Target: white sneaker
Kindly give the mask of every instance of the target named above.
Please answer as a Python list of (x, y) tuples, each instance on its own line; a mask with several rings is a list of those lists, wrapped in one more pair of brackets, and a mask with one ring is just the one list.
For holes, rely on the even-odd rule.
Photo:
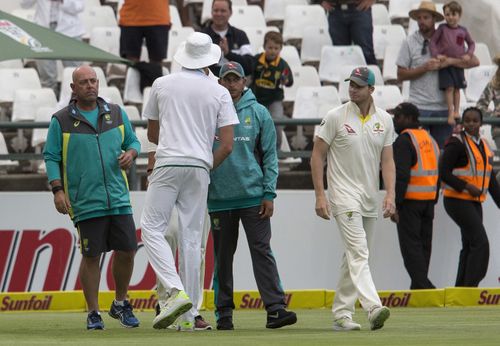
[(377, 306), (373, 308), (372, 308), (368, 314), (368, 319), (370, 323), (370, 326), (371, 330), (375, 330), (380, 329), (384, 326), (385, 321), (389, 318), (390, 314), (390, 309), (384, 306)]
[(192, 303), (188, 295), (183, 291), (179, 291), (176, 296), (172, 297), (168, 300), (166, 306), (160, 309), (160, 314), (154, 318), (153, 323), (153, 328), (158, 329), (163, 329), (174, 323), (177, 318), (181, 315), (186, 312), (192, 307)]
[(334, 321), (333, 328), (334, 331), (348, 331), (359, 330), (361, 329), (361, 325), (353, 321), (351, 318), (347, 317), (343, 317)]

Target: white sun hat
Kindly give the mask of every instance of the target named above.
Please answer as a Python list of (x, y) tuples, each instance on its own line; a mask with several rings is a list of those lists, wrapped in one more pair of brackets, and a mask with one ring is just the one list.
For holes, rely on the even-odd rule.
[(210, 66), (218, 62), (221, 57), (221, 50), (219, 46), (212, 43), (211, 37), (206, 34), (198, 32), (195, 32), (188, 36), (187, 40), (181, 44), (174, 56), (174, 60), (184, 67), (190, 69), (196, 69)]

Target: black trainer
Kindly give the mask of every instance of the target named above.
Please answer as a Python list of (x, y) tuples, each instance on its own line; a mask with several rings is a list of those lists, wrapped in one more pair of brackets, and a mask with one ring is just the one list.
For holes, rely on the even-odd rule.
[(88, 313), (87, 320), (87, 330), (103, 330), (104, 328), (104, 324), (102, 319), (100, 313), (99, 313), (95, 311), (92, 311)]
[(217, 320), (217, 330), (234, 330), (234, 326), (232, 321), (232, 317), (230, 316), (225, 316), (227, 317), (222, 317)]
[(267, 314), (267, 319), (266, 328), (274, 329), (283, 327), (289, 325), (295, 324), (297, 321), (297, 317), (295, 313), (291, 311), (288, 311), (284, 309), (280, 309), (278, 310)]

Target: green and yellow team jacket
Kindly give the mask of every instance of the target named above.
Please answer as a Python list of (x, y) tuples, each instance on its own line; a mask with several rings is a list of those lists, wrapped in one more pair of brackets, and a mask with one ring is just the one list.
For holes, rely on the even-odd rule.
[(49, 182), (58, 179), (62, 180), (65, 192), (71, 203), (70, 215), (75, 223), (87, 219), (108, 215), (131, 214), (131, 208), (126, 172), (120, 168), (118, 158), (122, 152), (133, 149), (140, 153), (140, 144), (125, 113), (118, 105), (106, 103), (103, 99), (98, 98), (96, 110), (89, 112), (81, 112), (74, 101), (53, 116), (49, 129), (43, 154), (46, 163)]

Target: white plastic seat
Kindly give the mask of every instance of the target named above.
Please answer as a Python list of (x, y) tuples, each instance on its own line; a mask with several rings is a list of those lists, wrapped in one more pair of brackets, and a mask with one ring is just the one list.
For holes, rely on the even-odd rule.
[(91, 32), (89, 42), (90, 45), (94, 46), (112, 54), (116, 55), (120, 55), (119, 49), (120, 43), (120, 27), (94, 27)]
[(145, 87), (143, 91), (143, 103), (142, 101), (143, 106), (142, 110), (144, 111), (145, 106), (146, 106), (149, 99), (150, 94), (151, 90), (151, 87)]
[(327, 28), (319, 26), (308, 26), (304, 28), (300, 57), (302, 62), (302, 63), (309, 62), (319, 62), (321, 55), (321, 51), (323, 46), (332, 46), (332, 40)]
[(255, 5), (233, 6), (232, 14), (229, 20), (230, 24), (235, 27), (240, 28), (250, 26), (262, 27), (263, 28), (267, 26), (262, 10), (260, 6)]
[(409, 18), (408, 14), (410, 10), (416, 8), (420, 2), (420, 0), (390, 0), (388, 8), (389, 16), (391, 20), (402, 18)]
[[(147, 153), (150, 143), (147, 136), (147, 128), (137, 127), (135, 129), (135, 134), (141, 145), (141, 153)], [(139, 166), (146, 166), (148, 162), (148, 158), (137, 158), (135, 163)]]
[(495, 65), (481, 65), (466, 70), (467, 89), (466, 87), (465, 92), (467, 101), (472, 102), (477, 102), (481, 95), (484, 89), (488, 83), (494, 76), (498, 67)]
[[(213, 0), (203, 0), (203, 4), (201, 18), (201, 24), (203, 24), (212, 18), (211, 12)], [(246, 0), (233, 0), (232, 2), (233, 12), (234, 15), (234, 7), (237, 6), (246, 6), (248, 5)]]
[(392, 23), (391, 22), (389, 14), (387, 7), (383, 4), (378, 3), (374, 3), (371, 8), (372, 12), (372, 19), (373, 25), (389, 25)]
[(24, 9), (22, 8), (16, 9), (11, 12), (11, 14), (17, 17), (21, 18), (30, 22), (34, 23), (34, 20), (36, 12), (35, 6), (31, 8)]
[(8, 13), (12, 13), (13, 10), (22, 8), (21, 5), (22, 0), (10, 0), (8, 1), (1, 1), (0, 4), (0, 10), (5, 12)]
[(94, 6), (92, 7), (86, 7), (81, 17), (84, 25), (86, 29), (86, 34), (82, 37), (89, 38), (93, 28), (98, 27), (118, 27), (116, 16), (111, 6)]
[(283, 21), (285, 17), (286, 6), (293, 5), (297, 5), (308, 6), (308, 0), (266, 0), (264, 4), (264, 10), (263, 10), (266, 21)]
[(302, 86), (297, 89), (296, 94), (292, 118), (300, 119), (321, 118), (325, 114), (320, 114), (320, 109), (331, 109), (342, 104), (338, 94), (337, 89), (333, 86), (322, 86), (316, 87)]
[(141, 120), (140, 112), (139, 111), (137, 107), (133, 105), (125, 105), (123, 108), (127, 115), (130, 121), (137, 121)]
[[(349, 100), (349, 81), (345, 81), (345, 79), (349, 78), (351, 73), (353, 69), (360, 66), (349, 65), (345, 65), (340, 67), (340, 79), (338, 87), (339, 96), (341, 101), (345, 102)], [(384, 85), (384, 81), (380, 69), (377, 65), (367, 65), (368, 68), (374, 73), (375, 77), (375, 85)]]
[(85, 4), (85, 7), (100, 7), (101, 5), (101, 1), (99, 0), (84, 0)]
[(179, 27), (172, 27), (169, 32), (166, 62), (172, 62), (174, 56), (180, 44), (186, 40), (188, 36), (194, 32), (194, 29), (191, 27)]
[(284, 87), (284, 101), (294, 101), (298, 87), (305, 86), (317, 87), (321, 86), (319, 76), (315, 68), (311, 66), (301, 66), (299, 67), (292, 68), (292, 70), (294, 81), (293, 85), (290, 87)]
[[(2, 169), (6, 169), (12, 167), (16, 167), (19, 163), (18, 161), (10, 160), (4, 159), (6, 160), (0, 160), (0, 170)], [(5, 139), (3, 134), (0, 130), (0, 154), (9, 154)]]
[(297, 48), (295, 46), (291, 45), (284, 45), (280, 54), (280, 57), (284, 59), (288, 64), (292, 70), (292, 71), (297, 68), (301, 67), (302, 65)]
[(385, 48), (389, 45), (393, 45), (400, 46), (406, 38), (406, 33), (402, 25), (373, 25), (373, 40), (374, 48), (376, 59), (380, 60), (384, 58)]
[(366, 66), (366, 61), (361, 48), (356, 45), (352, 45), (348, 46), (323, 46), (321, 53), (321, 57), (319, 65), (319, 76), (321, 81), (337, 83), (340, 81), (340, 73), (342, 65), (361, 66)]
[(475, 46), (474, 55), (479, 59), (480, 63), (480, 65), (492, 65), (493, 63), (491, 55), (488, 46), (484, 43), (480, 42), (476, 42)]
[(11, 121), (34, 121), (35, 119), (37, 109), (44, 106), (51, 107), (55, 107), (57, 104), (57, 100), (53, 90), (49, 88), (43, 88), (41, 89), (20, 89), (16, 90), (13, 104)]
[(109, 103), (119, 104), (123, 108), (124, 104), (122, 97), (118, 88), (114, 86), (109, 86), (107, 87), (99, 87), (99, 96)]
[(395, 45), (389, 44), (385, 49), (384, 55), (383, 66), (383, 75), (384, 81), (394, 81), (398, 79), (397, 72), (397, 66), (396, 62), (401, 46), (402, 45)]
[(319, 5), (309, 5), (305, 6), (295, 5), (290, 5), (286, 7), (285, 16), (283, 27), (283, 37), (284, 41), (292, 39), (303, 39), (303, 28), (313, 25), (328, 29), (328, 21), (323, 7)]
[(171, 29), (174, 28), (179, 28), (183, 26), (182, 23), (179, 12), (176, 6), (172, 5), (169, 5), (169, 9), (171, 25)]
[(374, 102), (376, 106), (385, 110), (393, 109), (394, 108), (403, 101), (403, 98), (399, 88), (394, 85), (378, 85), (380, 86), (375, 86), (375, 90), (372, 95)]
[(251, 26), (247, 26), (247, 27), (240, 28), (246, 33), (251, 45), (253, 52), (258, 53), (263, 51), (264, 37), (266, 33), (270, 31), (279, 32), (279, 28), (272, 26), (261, 27)]
[[(59, 101), (61, 104), (65, 104), (69, 103), (71, 96), (72, 91), (70, 85), (72, 82), (72, 74), (76, 67), (65, 67), (62, 74), (61, 86), (60, 90)], [(99, 87), (107, 87), (107, 81), (103, 71), (100, 67), (92, 66), (92, 67), (96, 73), (97, 78), (99, 81)]]
[[(143, 94), (140, 88), (140, 73), (137, 69), (133, 68), (128, 68), (127, 70), (123, 94), (123, 99), (125, 103), (130, 103), (139, 104), (143, 102)], [(168, 68), (162, 67), (163, 75), (169, 74)]]
[(0, 69), (5, 68), (23, 69), (23, 63), (21, 59), (13, 59), (15, 60), (10, 60), (0, 61)]
[[(35, 115), (35, 122), (50, 122), (53, 114), (57, 111), (57, 107), (47, 106), (42, 106), (37, 109)], [(33, 131), (31, 141), (31, 145), (35, 148), (45, 143), (48, 131), (48, 128), (34, 128)]]
[(0, 102), (13, 102), (14, 100), (15, 90), (20, 89), (41, 89), (41, 85), (39, 77), (37, 71), (33, 68), (2, 68), (0, 71)]

